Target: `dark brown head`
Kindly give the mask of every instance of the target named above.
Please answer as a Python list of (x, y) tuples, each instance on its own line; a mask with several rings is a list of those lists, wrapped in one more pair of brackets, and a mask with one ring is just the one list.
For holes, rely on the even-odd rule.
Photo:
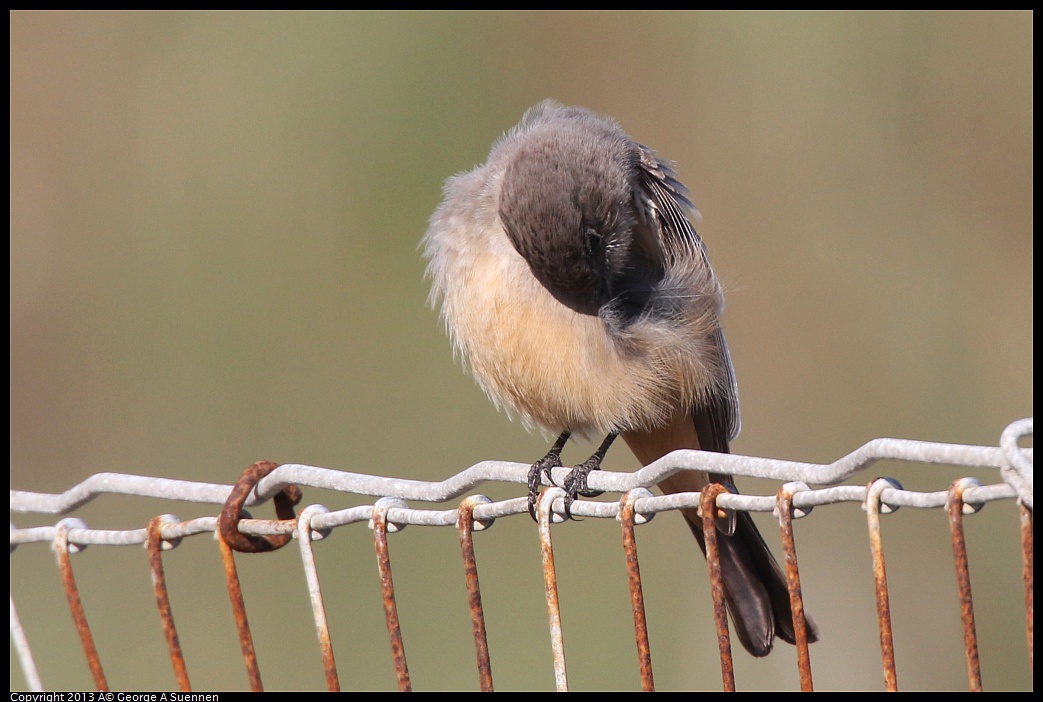
[(638, 147), (617, 125), (584, 109), (551, 106), (520, 127), (520, 132), (507, 138), (513, 149), (505, 172), (499, 202), (499, 216), (515, 249), (525, 258), (536, 278), (561, 302), (580, 312), (594, 314), (617, 294), (630, 269), (635, 218), (633, 203), (639, 153)]

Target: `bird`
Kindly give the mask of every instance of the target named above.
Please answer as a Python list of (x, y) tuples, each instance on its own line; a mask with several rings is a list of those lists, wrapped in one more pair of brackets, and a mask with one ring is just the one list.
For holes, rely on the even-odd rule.
[[(620, 435), (643, 466), (679, 448), (727, 453), (741, 426), (736, 377), (722, 328), (723, 292), (703, 242), (691, 222), (700, 216), (670, 163), (630, 137), (615, 120), (583, 108), (547, 100), (527, 110), (519, 123), (493, 144), (486, 163), (447, 179), (442, 202), (432, 215), (421, 245), (431, 283), (430, 304), (439, 309), (454, 349), (494, 404), (527, 427), (559, 435), (546, 455), (532, 464), (528, 477), (530, 514), (544, 477), (553, 484), (551, 469), (562, 466), (560, 453), (572, 436), (606, 436), (596, 452), (565, 477), (566, 513), (577, 496), (598, 494), (587, 487), (587, 475), (597, 469), (613, 441)], [(748, 513), (740, 511), (717, 523), (726, 602), (740, 642), (756, 658), (771, 652), (775, 638), (796, 642), (786, 579)], [(696, 492), (712, 481), (735, 489), (730, 475), (681, 470), (658, 484), (665, 493)], [(704, 536), (698, 511), (681, 511), (704, 554)], [(818, 628), (809, 616), (807, 624), (808, 641), (818, 640)]]

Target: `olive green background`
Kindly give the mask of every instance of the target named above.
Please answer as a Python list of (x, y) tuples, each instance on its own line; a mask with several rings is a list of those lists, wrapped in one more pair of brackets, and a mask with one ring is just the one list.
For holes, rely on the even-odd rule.
[[(102, 470), (230, 484), (252, 462), (263, 459), (438, 481), (484, 458), (532, 462), (548, 443), (498, 414), (455, 361), (436, 314), (429, 309), (418, 244), (446, 177), (483, 161), (493, 140), (546, 96), (615, 116), (633, 137), (673, 160), (704, 216), (699, 228), (727, 291), (726, 327), (740, 383), (744, 429), (735, 452), (827, 463), (879, 436), (994, 445), (1007, 423), (1033, 414), (1033, 320), (1032, 15), (1027, 13), (16, 13), (11, 14), (11, 488), (57, 493)], [(864, 516), (856, 504), (821, 507), (796, 525), (806, 603), (823, 630), (811, 657), (818, 689), (881, 689), (882, 679)], [(904, 689), (965, 690), (967, 680), (945, 513), (904, 509), (884, 519), (899, 682)], [(570, 678), (574, 689), (639, 689), (617, 522), (585, 519), (554, 529)], [(412, 526), (390, 541), (413, 687), (423, 690), (478, 688), (456, 532)], [(679, 517), (668, 513), (638, 531), (658, 689), (720, 689), (705, 565)], [(476, 539), (497, 689), (548, 690), (553, 684), (536, 530), (522, 517), (502, 520)], [(73, 561), (111, 686), (131, 690), (174, 688), (142, 549), (93, 546)], [(967, 520), (985, 687), (1030, 690), (1015, 506), (1005, 501)], [(358, 524), (315, 545), (344, 689), (394, 689), (370, 534)], [(238, 559), (264, 680), (269, 689), (322, 689), (323, 677), (298, 554), (288, 550)], [(228, 690), (246, 687), (214, 542), (197, 536), (165, 556), (173, 603), (195, 689)], [(10, 584), (47, 689), (92, 687), (46, 544), (15, 550)], [(213, 507), (104, 496), (75, 514), (97, 528), (140, 528), (154, 514), (212, 515)], [(781, 643), (760, 661), (736, 651), (740, 689), (796, 689), (794, 649)], [(943, 490), (964, 473), (993, 481), (989, 472), (885, 462), (852, 481), (893, 474), (912, 490)], [(312, 490), (304, 498), (336, 509), (365, 500)], [(636, 463), (622, 445), (611, 453), (608, 468), (631, 471)], [(778, 485), (745, 479), (743, 491), (771, 495)], [(482, 488), (496, 499), (522, 494), (516, 485)], [(51, 517), (13, 514), (15, 525), (53, 524)], [(26, 685), (12, 651), (11, 687)], [(757, 521), (778, 552), (770, 515)], [(577, 462), (593, 449), (580, 445), (565, 454)]]

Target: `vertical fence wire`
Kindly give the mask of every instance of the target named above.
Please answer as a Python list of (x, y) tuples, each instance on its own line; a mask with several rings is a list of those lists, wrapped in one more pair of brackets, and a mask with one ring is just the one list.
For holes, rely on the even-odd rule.
[(868, 526), (877, 609), (885, 689), (892, 692), (898, 689), (890, 605), (880, 520), (880, 514), (890, 509), (881, 502), (881, 494), (884, 489), (895, 487), (894, 483), (887, 479), (877, 479), (869, 484), (865, 502)]
[(73, 528), (87, 528), (80, 520), (67, 519), (59, 522), (55, 533), (54, 549), (57, 557), (59, 569), (73, 620), (80, 638), (85, 658), (91, 671), (96, 689), (107, 692), (109, 688), (101, 663), (97, 648), (89, 626), (71, 564), (71, 554), (83, 550), (69, 543), (69, 531)]
[(718, 496), (729, 491), (720, 483), (709, 483), (702, 491), (700, 508), (702, 515), (702, 524), (706, 550), (706, 558), (710, 575), (712, 596), (714, 605), (714, 613), (721, 664), (723, 689), (728, 693), (736, 690), (725, 594), (717, 536), (717, 521), (719, 517), (716, 502)]
[(655, 691), (644, 599), (635, 533), (636, 521), (634, 503), (637, 498), (653, 496), (647, 489), (639, 488), (625, 493), (620, 501), (620, 519), (623, 535), (623, 543), (634, 624), (639, 670), (643, 692), (651, 692)]
[(551, 650), (553, 659), (555, 686), (558, 692), (568, 692), (568, 683), (560, 607), (558, 596), (557, 579), (551, 535), (551, 523), (553, 519), (551, 508), (555, 499), (564, 499), (565, 494), (562, 489), (553, 487), (543, 492), (539, 497), (536, 507), (538, 519), (538, 532), (540, 544), (551, 641)]
[(814, 692), (807, 632), (807, 624), (804, 611), (795, 539), (792, 526), (793, 512), (792, 496), (795, 492), (808, 489), (806, 485), (789, 483), (780, 488), (777, 498), (778, 502), (777, 510), (779, 518), (784, 554), (784, 560), (792, 614), (797, 652), (798, 672), (802, 692)]
[[(468, 594), (468, 600), (472, 623), (472, 628), (475, 645), (480, 689), (484, 692), (490, 692), (494, 690), (486, 627), (473, 540), (473, 533), (475, 529), (474, 510), (477, 505), (491, 503), (490, 499), (483, 496), (473, 496), (461, 501), (457, 526), (460, 536), (462, 556), (465, 569), (465, 582)], [(478, 526), (484, 530), (488, 524)]]
[(148, 535), (147, 548), (157, 606), (175, 675), (180, 690), (184, 692), (192, 691), (188, 675), (187, 667), (174, 620), (168, 592), (162, 558), (162, 552), (165, 544), (161, 534), (162, 527), (166, 524), (176, 524), (179, 520), (172, 515), (163, 515), (153, 518), (148, 527)]
[(392, 498), (379, 499), (373, 509), (372, 525), (386, 621), (399, 692), (408, 692), (413, 689), (407, 663), (392, 574), (390, 555), (387, 536), (389, 532), (388, 511), (394, 507), (405, 506), (402, 501)]
[(977, 482), (964, 478), (954, 482), (949, 491), (947, 507), (960, 600), (961, 618), (963, 626), (965, 653), (970, 692), (982, 692), (982, 685), (972, 593), (966, 544), (963, 525), (963, 517), (966, 504), (963, 499), (964, 488), (978, 486)]

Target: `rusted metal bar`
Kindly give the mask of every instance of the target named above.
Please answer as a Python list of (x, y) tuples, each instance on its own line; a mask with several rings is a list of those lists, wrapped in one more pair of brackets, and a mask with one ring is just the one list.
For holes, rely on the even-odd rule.
[(550, 631), (556, 690), (560, 692), (568, 692), (567, 670), (565, 657), (553, 551), (550, 529), (552, 518), (552, 507), (554, 500), (560, 498), (564, 499), (566, 493), (561, 488), (551, 487), (541, 493), (537, 501), (538, 532), (540, 542)]
[(634, 621), (635, 637), (643, 692), (655, 691), (640, 570), (634, 530), (635, 524), (634, 502), (638, 498), (652, 495), (647, 489), (640, 488), (624, 493), (620, 501), (620, 521), (622, 526), (623, 542)]
[(891, 511), (881, 504), (880, 497), (882, 490), (896, 486), (889, 479), (879, 478), (868, 485), (864, 507), (867, 513), (868, 532), (872, 557), (880, 638), (885, 687), (887, 691), (898, 691), (888, 590), (879, 515), (883, 508)]
[(399, 690), (403, 692), (411, 691), (411, 683), (404, 648), (394, 591), (387, 538), (389, 527), (386, 514), (390, 508), (404, 505), (403, 501), (390, 498), (381, 498), (374, 506), (372, 524), (374, 539), (382, 590), (383, 602)]
[[(164, 524), (177, 523), (177, 519), (171, 515), (161, 515), (152, 519), (148, 526), (147, 548), (158, 612), (161, 618), (163, 629), (179, 689), (185, 692), (191, 691), (187, 668), (173, 616), (165, 578), (165, 573), (162, 561), (162, 552), (167, 542), (162, 539), (161, 530)], [(166, 545), (172, 548), (173, 544)]]
[(487, 528), (489, 523), (476, 525), (473, 520), (473, 512), (477, 505), (490, 502), (489, 498), (482, 496), (472, 496), (464, 499), (460, 504), (457, 526), (460, 536), (462, 555), (465, 571), (465, 578), (475, 644), (480, 688), (484, 692), (494, 692), (486, 628), (473, 541), (472, 531), (476, 526), (481, 529)]
[(86, 660), (93, 676), (96, 690), (109, 692), (108, 685), (78, 591), (71, 564), (70, 553), (81, 551), (81, 547), (68, 543), (68, 531), (73, 528), (86, 528), (86, 524), (77, 519), (63, 519), (57, 524), (54, 545), (59, 570), (74, 623), (80, 638)]
[(233, 551), (231, 547), (226, 541), (223, 534), (219, 530), (217, 541), (225, 572), (226, 582), (237, 630), (244, 662), (252, 691), (263, 692), (263, 686), (246, 611), (241, 585), (238, 576)]
[[(240, 641), (240, 644), (252, 691), (263, 691), (258, 665), (233, 552), (253, 553), (268, 552), (283, 547), (292, 540), (292, 533), (271, 536), (242, 534), (237, 526), (243, 514), (243, 506), (257, 482), (277, 468), (278, 464), (268, 461), (259, 461), (247, 468), (233, 487), (218, 519), (218, 541), (225, 572), (227, 586)], [(277, 515), (282, 520), (291, 521), (295, 519), (293, 506), (301, 500), (301, 491), (294, 485), (283, 489), (274, 499)]]
[[(268, 535), (250, 535), (241, 533), (238, 529), (238, 523), (241, 517), (244, 504), (257, 482), (277, 468), (278, 464), (268, 461), (259, 461), (247, 468), (233, 487), (226, 501), (218, 520), (219, 531), (223, 539), (233, 550), (245, 553), (255, 553), (272, 551), (284, 546), (292, 540), (292, 534)], [(280, 520), (294, 520), (296, 516), (293, 508), (302, 498), (301, 490), (296, 485), (288, 485), (273, 498), (277, 515)]]
[(714, 605), (714, 612), (721, 662), (723, 689), (727, 692), (735, 692), (734, 669), (730, 641), (724, 586), (717, 537), (717, 512), (716, 499), (720, 494), (728, 492), (726, 487), (718, 483), (710, 483), (702, 490), (700, 507), (708, 568), (710, 573), (711, 589)]
[(982, 691), (982, 685), (968, 560), (963, 524), (964, 505), (963, 492), (966, 487), (977, 485), (977, 481), (964, 478), (956, 481), (950, 487), (946, 506), (952, 538), (952, 545), (960, 598), (961, 616), (964, 633), (965, 654), (970, 691), (977, 692)]
[(312, 545), (313, 540), (323, 538), (324, 534), (320, 533), (312, 534), (311, 521), (314, 516), (327, 513), (328, 509), (320, 505), (311, 505), (301, 512), (298, 518), (297, 529), (298, 540), (314, 619), (322, 657), (327, 690), (331, 692), (340, 692), (339, 679), (320, 585)]
[(1020, 515), (1023, 568), (1023, 580), (1025, 589), (1026, 615), (1027, 620), (1026, 629), (1030, 668), (1030, 676), (1034, 671), (1033, 653), (1034, 649), (1033, 642), (1033, 554), (1033, 514), (1031, 509), (1019, 501)]
[(793, 507), (792, 501), (794, 492), (807, 488), (806, 484), (802, 488), (791, 483), (780, 488), (777, 498), (777, 505), (784, 555), (787, 579), (797, 652), (797, 660), (800, 683), (802, 692), (814, 692), (807, 634), (807, 627), (803, 603), (795, 540), (792, 527)]

